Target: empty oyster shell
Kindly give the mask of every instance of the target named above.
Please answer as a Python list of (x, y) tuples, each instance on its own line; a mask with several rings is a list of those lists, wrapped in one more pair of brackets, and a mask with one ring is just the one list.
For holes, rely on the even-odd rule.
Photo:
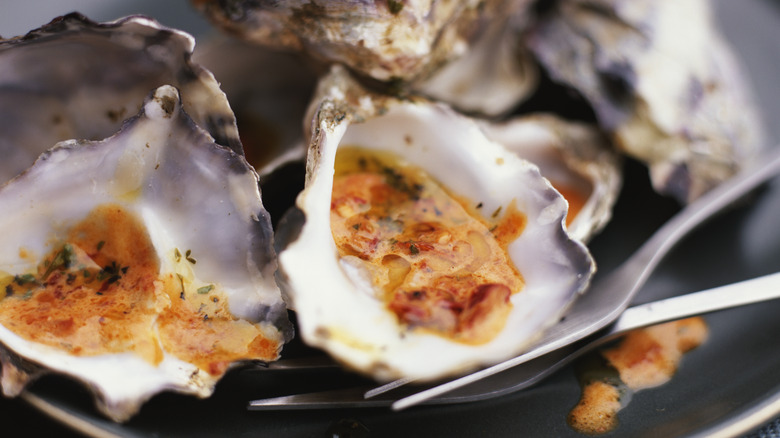
[(299, 332), (305, 342), (322, 348), (350, 367), (382, 380), (404, 377), (432, 379), (501, 360), (516, 354), (559, 316), (571, 300), (586, 287), (595, 266), (585, 246), (569, 237), (563, 226), (567, 203), (540, 174), (537, 167), (485, 138), (477, 124), (443, 105), (413, 98), (405, 100), (369, 93), (353, 82), (339, 66), (321, 82), (312, 109), (311, 141), (308, 155), (306, 188), (296, 200), (305, 220), (297, 237), (279, 253), (280, 282), (298, 316)]
[(630, 155), (644, 161), (649, 165), (653, 184), (657, 191), (671, 195), (683, 202), (688, 202), (735, 173), (753, 157), (760, 146), (760, 126), (737, 62), (712, 24), (711, 12), (707, 0), (697, 0), (685, 2), (648, 0), (574, 0), (555, 3), (530, 36), (529, 45), (553, 78), (578, 90), (592, 104), (602, 128), (613, 135), (616, 144)]
[(17, 395), (30, 380), (46, 372), (63, 373), (86, 383), (95, 394), (98, 408), (113, 420), (124, 421), (137, 412), (143, 402), (158, 392), (168, 390), (208, 397), (220, 377), (233, 365), (246, 360), (275, 361), (291, 330), (283, 300), (273, 278), (276, 263), (269, 217), (261, 205), (257, 176), (241, 155), (217, 144), (185, 114), (176, 88), (162, 85), (146, 100), (139, 115), (129, 120), (118, 134), (100, 142), (66, 140), (42, 155), (33, 166), (0, 189), (0, 229), (12, 231), (0, 236), (0, 280), (5, 292), (0, 298), (0, 358), (3, 363), (2, 384), (5, 395)]
[(31, 165), (40, 154), (59, 141), (75, 138), (97, 140), (105, 138), (117, 132), (125, 119), (137, 114), (145, 97), (154, 89), (167, 83), (176, 86), (182, 92), (184, 108), (197, 124), (207, 130), (217, 143), (242, 152), (234, 117), (227, 100), (211, 73), (190, 61), (195, 42), (191, 35), (162, 26), (152, 19), (139, 16), (126, 17), (109, 23), (96, 23), (79, 14), (74, 13), (56, 19), (22, 37), (0, 40), (0, 152), (4, 156), (0, 163), (0, 181), (6, 181)]

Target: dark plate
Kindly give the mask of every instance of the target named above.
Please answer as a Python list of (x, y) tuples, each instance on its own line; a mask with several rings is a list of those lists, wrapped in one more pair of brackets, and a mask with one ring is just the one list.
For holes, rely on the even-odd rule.
[[(578, 400), (580, 389), (572, 368), (565, 368), (535, 388), (491, 400), (469, 404), (419, 407), (396, 413), (383, 408), (276, 412), (247, 412), (248, 400), (307, 390), (333, 388), (344, 382), (359, 382), (354, 376), (337, 371), (314, 376), (302, 374), (270, 375), (255, 371), (234, 371), (219, 384), (213, 397), (203, 400), (172, 394), (160, 394), (144, 406), (140, 414), (122, 426), (109, 422), (95, 412), (89, 395), (81, 385), (60, 377), (49, 376), (34, 383), (24, 397), (35, 409), (19, 400), (0, 399), (0, 427), (22, 428), (30, 435), (64, 433), (68, 426), (91, 436), (323, 436), (335, 433), (345, 436), (580, 436), (566, 425), (566, 415)], [(615, 434), (623, 436), (678, 436), (722, 434), (728, 436), (744, 434), (780, 414), (780, 320), (780, 300), (717, 313), (706, 317), (711, 330), (709, 341), (686, 355), (673, 381), (661, 387), (636, 393), (628, 407), (619, 413), (620, 425)], [(639, 303), (780, 271), (780, 180), (776, 180), (744, 202), (709, 222), (682, 242), (663, 263), (637, 297)], [(780, 2), (773, 0), (716, 0), (716, 12), (725, 32), (749, 70), (767, 126), (770, 145), (780, 141), (780, 43)], [(612, 269), (678, 209), (674, 203), (651, 193), (644, 168), (630, 161), (626, 166), (627, 181), (611, 224), (591, 245), (602, 274)], [(202, 36), (209, 28), (183, 1), (167, 2), (138, 1), (114, 3), (73, 1), (24, 3), (24, 9), (4, 10), (0, 25), (0, 35), (11, 36), (43, 24), (56, 15), (75, 9), (96, 20), (107, 20), (131, 13), (147, 13), (167, 24)]]

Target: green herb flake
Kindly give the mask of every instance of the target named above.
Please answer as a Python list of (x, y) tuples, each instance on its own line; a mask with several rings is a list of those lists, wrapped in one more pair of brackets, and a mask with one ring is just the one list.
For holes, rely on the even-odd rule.
[(102, 241), (102, 240), (98, 242), (97, 247), (97, 251), (101, 251), (104, 245), (105, 245), (105, 241)]
[(391, 13), (395, 15), (399, 13), (403, 10), (404, 5), (402, 1), (396, 0), (388, 0), (388, 8)]
[(411, 243), (409, 248), (411, 256), (412, 255), (416, 255), (420, 252), (418, 247), (413, 243)]
[(186, 250), (185, 256), (186, 260), (192, 264), (196, 264), (196, 259), (193, 258), (191, 254), (192, 254), (192, 252), (189, 248), (188, 250)]
[(501, 212), (502, 208), (502, 206), (499, 206), (492, 214), (492, 218), (495, 218), (499, 216)]
[(178, 248), (175, 248), (174, 251), (174, 258), (176, 263), (180, 262), (182, 256), (181, 253)]
[(204, 286), (197, 289), (197, 293), (200, 294), (207, 294), (215, 288), (215, 286), (213, 285), (206, 285), (208, 286)]
[(360, 228), (360, 224), (358, 223), (359, 224), (355, 224), (351, 227), (355, 230), (359, 230)]

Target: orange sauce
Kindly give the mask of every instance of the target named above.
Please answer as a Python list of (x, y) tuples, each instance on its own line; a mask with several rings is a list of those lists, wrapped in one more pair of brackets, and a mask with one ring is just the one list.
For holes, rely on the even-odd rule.
[[(230, 362), (241, 359), (271, 360), (277, 358), (278, 342), (265, 339), (254, 325), (231, 316), (227, 310), (227, 298), (217, 287), (207, 287), (197, 290), (182, 290), (183, 282), (160, 277), (160, 262), (145, 227), (134, 215), (120, 206), (108, 204), (97, 207), (83, 220), (68, 230), (66, 239), (44, 258), (35, 272), (9, 277), (0, 283), (4, 290), (0, 300), (0, 323), (24, 339), (61, 349), (75, 356), (93, 356), (103, 354), (132, 352), (155, 366), (161, 362), (165, 351), (214, 375), (222, 374)], [(202, 307), (196, 300), (209, 302), (214, 306)]]
[(567, 201), (569, 206), (568, 209), (568, 213), (566, 219), (566, 225), (570, 226), (572, 222), (580, 212), (587, 200), (587, 196), (576, 188), (567, 186), (553, 182), (553, 184), (556, 189)]
[(525, 225), (525, 216), (512, 205), (506, 206), (502, 215), (497, 209), (494, 224), (481, 220), (418, 168), (401, 164), (397, 157), (353, 148), (342, 148), (338, 155), (331, 204), (331, 230), (341, 256), (361, 260), (371, 274), (376, 289), (381, 291), (389, 309), (395, 313), (401, 323), (466, 343), (484, 343), (493, 338), (503, 327), (511, 309), (510, 296), (522, 289), (523, 281), (506, 254), (506, 246), (521, 233)]
[(627, 403), (621, 403), (620, 392), (633, 392), (662, 385), (670, 380), (676, 371), (684, 353), (700, 345), (706, 340), (708, 332), (706, 324), (702, 318), (694, 317), (633, 331), (624, 336), (616, 346), (600, 351), (611, 367), (618, 372), (620, 385), (604, 380), (596, 380), (588, 382), (583, 386), (583, 393), (578, 404), (570, 413), (568, 419), (569, 425), (579, 432), (589, 434), (601, 434), (615, 430), (618, 426), (617, 413)]

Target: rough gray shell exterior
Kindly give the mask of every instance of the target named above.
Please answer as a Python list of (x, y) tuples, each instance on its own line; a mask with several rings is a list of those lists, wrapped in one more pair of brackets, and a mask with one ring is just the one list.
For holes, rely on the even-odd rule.
[(555, 3), (538, 22), (529, 39), (530, 46), (553, 79), (579, 91), (592, 104), (602, 128), (609, 132), (622, 150), (648, 164), (655, 189), (685, 202), (690, 201), (733, 174), (754, 157), (760, 145), (760, 126), (738, 63), (714, 27), (707, 0), (680, 2), (669, 0), (571, 0)]
[(76, 12), (59, 18), (23, 36), (0, 40), (0, 153), (4, 156), (0, 166), (0, 181), (6, 181), (30, 165), (39, 154), (59, 141), (75, 138), (97, 140), (110, 136), (119, 129), (123, 121), (137, 113), (146, 95), (155, 88), (170, 83), (181, 90), (184, 107), (198, 125), (206, 129), (217, 143), (242, 153), (234, 116), (224, 94), (211, 73), (190, 61), (195, 42), (191, 36), (183, 32), (165, 27), (150, 18), (133, 16), (106, 23), (95, 23)]

